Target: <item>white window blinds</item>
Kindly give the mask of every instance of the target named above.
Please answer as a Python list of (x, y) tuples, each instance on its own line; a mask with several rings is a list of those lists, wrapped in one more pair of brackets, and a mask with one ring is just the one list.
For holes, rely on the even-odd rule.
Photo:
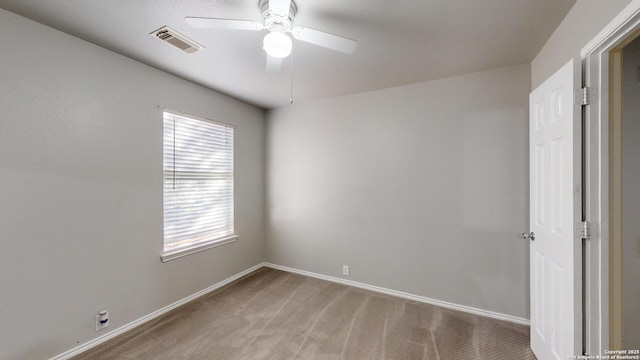
[(163, 148), (164, 190), (164, 251), (168, 252), (218, 240), (234, 234), (233, 204), (233, 128), (205, 120), (196, 119), (165, 111), (164, 116), (164, 144)]

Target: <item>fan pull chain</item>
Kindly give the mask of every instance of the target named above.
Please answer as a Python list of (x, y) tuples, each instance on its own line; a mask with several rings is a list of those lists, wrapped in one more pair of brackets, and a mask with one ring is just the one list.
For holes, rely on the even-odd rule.
[(292, 104), (293, 104), (293, 52), (291, 52), (290, 57), (290, 96), (289, 103)]

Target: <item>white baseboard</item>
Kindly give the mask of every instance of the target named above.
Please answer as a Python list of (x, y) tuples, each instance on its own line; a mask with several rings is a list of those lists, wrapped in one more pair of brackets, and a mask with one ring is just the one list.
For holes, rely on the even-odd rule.
[(254, 266), (204, 289), (171, 304), (114, 330), (72, 349), (50, 359), (51, 360), (65, 360), (77, 355), (115, 337), (125, 332), (143, 324), (164, 314), (176, 308), (224, 286), (244, 276), (265, 266), (265, 262)]
[(490, 311), (467, 306), (434, 299), (416, 295), (398, 291), (339, 278), (315, 273), (297, 269), (265, 262), (264, 266), (275, 269), (307, 276), (333, 282), (356, 287), (376, 292), (399, 297), (419, 302), (426, 303), (464, 312), (491, 318), (510, 322), (518, 324), (530, 326), (530, 320), (518, 317)]
[(241, 272), (171, 304), (103, 335), (67, 351), (52, 358), (49, 360), (65, 360), (77, 355), (132, 329), (158, 317), (178, 307), (220, 288), (246, 275), (263, 267), (267, 267), (288, 272), (293, 273), (360, 288), (419, 302), (431, 304), (455, 310), (496, 319), (529, 326), (531, 322), (527, 319), (443, 301), (371, 285), (297, 269), (270, 263), (263, 262)]

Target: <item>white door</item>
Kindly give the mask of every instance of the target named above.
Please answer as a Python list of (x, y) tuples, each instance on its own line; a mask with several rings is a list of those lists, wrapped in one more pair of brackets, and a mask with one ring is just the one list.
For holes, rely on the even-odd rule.
[(536, 235), (530, 241), (530, 269), (531, 347), (539, 360), (568, 359), (570, 355), (582, 355), (582, 243), (581, 234), (578, 230), (581, 223), (581, 107), (574, 104), (574, 91), (580, 87), (580, 63), (572, 60), (558, 71), (530, 94), (530, 134), (529, 143), (530, 165), (530, 231)]

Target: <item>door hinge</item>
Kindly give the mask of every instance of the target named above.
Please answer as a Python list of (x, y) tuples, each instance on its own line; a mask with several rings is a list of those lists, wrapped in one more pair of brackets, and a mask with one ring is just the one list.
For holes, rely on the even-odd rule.
[(587, 221), (583, 221), (581, 224), (581, 237), (586, 240), (590, 240), (596, 238), (597, 236), (597, 224), (592, 222)]
[(574, 95), (575, 95), (574, 101), (576, 105), (582, 106), (589, 105), (593, 103), (597, 100), (597, 95), (596, 88), (588, 87), (583, 87), (583, 88), (576, 90)]

